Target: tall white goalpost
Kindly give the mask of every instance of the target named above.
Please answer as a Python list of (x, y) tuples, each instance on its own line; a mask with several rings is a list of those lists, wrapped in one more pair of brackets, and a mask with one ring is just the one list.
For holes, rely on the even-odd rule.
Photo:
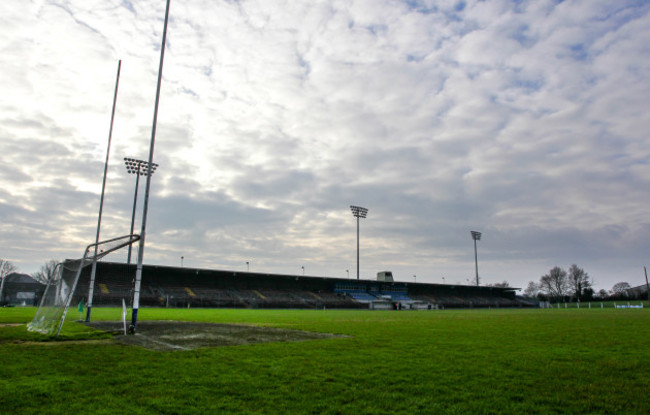
[[(60, 333), (79, 281), (82, 271), (85, 267), (94, 263), (98, 260), (115, 251), (130, 245), (140, 240), (140, 236), (136, 234), (127, 235), (91, 244), (87, 246), (81, 259), (66, 262), (58, 264), (53, 276), (48, 282), (37, 311), (32, 321), (27, 326), (27, 330), (53, 336), (58, 336)], [(74, 271), (74, 273), (66, 274), (65, 270)]]
[[(104, 166), (104, 170), (100, 203), (96, 236), (95, 243), (95, 258), (97, 254), (97, 244), (99, 243), (102, 215), (105, 191), (106, 187), (107, 173), (110, 155), (110, 151), (112, 138), (113, 126), (115, 115), (116, 106), (121, 66), (121, 59), (118, 63), (117, 75), (114, 94), (112, 111), (109, 132), (106, 159)], [(94, 289), (97, 263), (97, 259), (93, 260), (91, 274), (87, 304), (86, 322), (90, 322), (91, 313), (93, 302)], [(131, 234), (134, 232), (131, 229)]]
[(146, 227), (149, 197), (151, 182), (156, 130), (162, 78), (162, 74), (166, 41), (170, 4), (170, 0), (166, 0), (166, 6), (161, 49), (154, 112), (147, 170), (147, 176), (145, 191), (142, 220), (138, 253), (138, 257), (134, 287), (134, 293), (131, 323), (128, 330), (130, 334), (135, 334), (137, 326), (142, 275), (145, 243), (146, 235)]

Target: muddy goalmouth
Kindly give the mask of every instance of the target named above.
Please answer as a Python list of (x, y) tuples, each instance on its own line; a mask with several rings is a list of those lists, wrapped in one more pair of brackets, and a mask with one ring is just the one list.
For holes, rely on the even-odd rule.
[(143, 347), (150, 350), (163, 351), (179, 351), (222, 346), (234, 346), (259, 343), (278, 342), (297, 342), (322, 339), (348, 337), (340, 335), (248, 325), (207, 323), (176, 321), (143, 321), (138, 323), (138, 329), (136, 335), (123, 335), (123, 322), (109, 321), (99, 321), (95, 322), (83, 323), (90, 327), (115, 334), (114, 340), (122, 344)]

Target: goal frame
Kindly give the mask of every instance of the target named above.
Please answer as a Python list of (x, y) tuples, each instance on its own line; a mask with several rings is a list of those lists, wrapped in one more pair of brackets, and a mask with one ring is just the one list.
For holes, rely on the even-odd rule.
[[(88, 245), (85, 249), (82, 258), (77, 260), (78, 264), (73, 281), (72, 285), (64, 301), (63, 311), (54, 336), (58, 336), (60, 333), (82, 272), (85, 267), (113, 252), (127, 246), (131, 245), (140, 240), (140, 235), (136, 234), (128, 234), (117, 238), (113, 238)], [(54, 283), (47, 286), (35, 317), (38, 316), (41, 309), (46, 298), (47, 290), (54, 288), (58, 289)], [(61, 276), (60, 280), (62, 280), (63, 275), (63, 263), (59, 263), (56, 268), (60, 268)], [(101, 245), (105, 246), (108, 245), (108, 249), (98, 250)]]

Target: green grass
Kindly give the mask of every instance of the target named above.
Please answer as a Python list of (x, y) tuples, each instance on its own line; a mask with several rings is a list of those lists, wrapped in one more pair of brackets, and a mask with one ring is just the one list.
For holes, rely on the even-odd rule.
[[(387, 414), (401, 413), (462, 414), (650, 414), (647, 394), (650, 389), (650, 311), (597, 309), (422, 311), (334, 311), (186, 309), (141, 309), (139, 318), (250, 324), (342, 334), (352, 337), (293, 343), (271, 343), (176, 352), (158, 352), (101, 341), (78, 341), (82, 339), (100, 340), (106, 336), (72, 322), (66, 322), (63, 340), (54, 340), (26, 332), (24, 326), (6, 326), (2, 323), (27, 323), (35, 309), (0, 309), (0, 413), (143, 413), (183, 414), (188, 413), (306, 413)], [(119, 309), (93, 309), (94, 319), (116, 319)]]

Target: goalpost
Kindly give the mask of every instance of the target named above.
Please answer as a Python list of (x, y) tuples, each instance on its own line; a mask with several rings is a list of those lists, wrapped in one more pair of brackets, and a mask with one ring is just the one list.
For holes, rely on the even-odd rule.
[[(83, 268), (119, 249), (130, 245), (139, 240), (140, 236), (136, 234), (131, 234), (91, 244), (87, 246), (81, 259), (59, 263), (51, 279), (48, 283), (33, 320), (27, 326), (28, 330), (50, 335), (58, 336), (60, 332), (81, 275)], [(74, 271), (74, 273), (65, 273), (64, 270)]]

